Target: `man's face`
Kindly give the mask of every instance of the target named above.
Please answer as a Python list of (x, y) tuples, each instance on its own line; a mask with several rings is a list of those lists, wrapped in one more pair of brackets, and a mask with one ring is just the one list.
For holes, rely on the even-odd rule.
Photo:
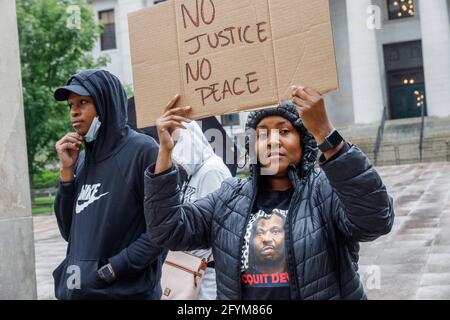
[(297, 165), (301, 162), (302, 154), (300, 136), (298, 132), (293, 126), (291, 122), (280, 116), (271, 116), (262, 119), (257, 126), (256, 137), (256, 148), (258, 156), (258, 159), (262, 166), (270, 175), (279, 176), (286, 176), (289, 165)]
[(278, 263), (284, 261), (285, 253), (285, 245), (284, 219), (274, 213), (268, 220), (263, 218), (259, 220), (256, 226), (255, 233), (253, 240), (253, 247), (259, 263)]
[(96, 109), (91, 96), (81, 96), (71, 93), (69, 97), (68, 102), (70, 109), (71, 122), (73, 127), (80, 136), (85, 136), (89, 129), (93, 120), (97, 115)]

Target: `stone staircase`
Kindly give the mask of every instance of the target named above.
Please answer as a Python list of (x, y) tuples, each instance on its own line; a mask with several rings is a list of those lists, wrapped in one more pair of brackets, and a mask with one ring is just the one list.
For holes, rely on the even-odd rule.
[[(392, 120), (386, 121), (383, 137), (381, 143), (377, 161), (377, 166), (407, 164), (420, 162), (419, 144), (420, 138), (421, 118), (409, 118), (411, 119)], [(450, 161), (450, 118), (444, 118), (426, 117), (425, 124), (422, 162), (435, 162)], [(338, 128), (345, 138), (357, 145), (365, 152), (372, 161), (374, 160), (374, 149), (379, 123), (366, 125), (355, 125), (346, 127)]]

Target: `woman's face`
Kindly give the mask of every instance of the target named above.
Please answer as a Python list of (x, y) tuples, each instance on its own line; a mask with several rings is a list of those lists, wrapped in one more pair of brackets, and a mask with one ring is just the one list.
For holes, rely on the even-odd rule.
[(270, 116), (262, 119), (257, 126), (256, 131), (256, 149), (259, 162), (264, 170), (262, 174), (280, 177), (286, 176), (290, 164), (297, 165), (301, 162), (302, 157), (301, 140), (300, 135), (290, 121), (280, 116)]

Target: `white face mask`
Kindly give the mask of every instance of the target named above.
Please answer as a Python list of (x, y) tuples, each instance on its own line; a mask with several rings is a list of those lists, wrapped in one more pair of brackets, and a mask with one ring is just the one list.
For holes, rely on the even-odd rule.
[(88, 131), (84, 137), (84, 140), (89, 143), (95, 140), (98, 134), (99, 128), (100, 130), (101, 122), (99, 121), (99, 117), (98, 116), (94, 118)]

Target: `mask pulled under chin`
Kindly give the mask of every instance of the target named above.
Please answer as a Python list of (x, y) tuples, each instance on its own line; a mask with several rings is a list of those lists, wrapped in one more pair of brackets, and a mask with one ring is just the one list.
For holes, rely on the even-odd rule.
[(98, 116), (94, 118), (88, 131), (84, 137), (84, 140), (89, 143), (95, 140), (98, 134), (99, 128), (100, 130), (101, 122), (99, 121), (99, 117)]

